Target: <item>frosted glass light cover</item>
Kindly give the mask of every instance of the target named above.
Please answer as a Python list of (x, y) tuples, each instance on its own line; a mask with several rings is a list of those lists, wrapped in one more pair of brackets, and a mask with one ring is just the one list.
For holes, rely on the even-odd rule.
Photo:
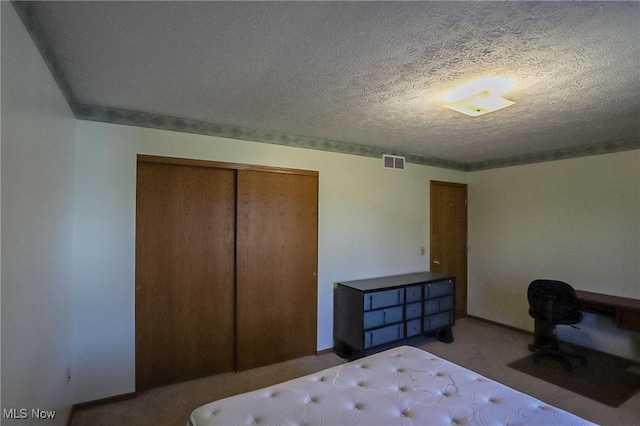
[(514, 104), (514, 102), (492, 94), (486, 91), (483, 91), (475, 95), (465, 99), (445, 105), (446, 107), (470, 116), (479, 116), (484, 114), (502, 109)]

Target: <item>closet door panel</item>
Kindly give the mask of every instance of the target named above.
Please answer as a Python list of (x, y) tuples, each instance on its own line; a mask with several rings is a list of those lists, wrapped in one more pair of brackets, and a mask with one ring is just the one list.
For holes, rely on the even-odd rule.
[(136, 244), (136, 387), (138, 391), (170, 383), (187, 380), (225, 371), (231, 371), (235, 369), (234, 310), (235, 174), (234, 170), (157, 163), (139, 162), (137, 179)]
[(317, 230), (318, 184), (317, 175), (303, 175), (240, 170), (238, 174), (237, 233), (236, 269), (237, 279), (237, 368), (243, 370), (316, 353), (317, 303)]

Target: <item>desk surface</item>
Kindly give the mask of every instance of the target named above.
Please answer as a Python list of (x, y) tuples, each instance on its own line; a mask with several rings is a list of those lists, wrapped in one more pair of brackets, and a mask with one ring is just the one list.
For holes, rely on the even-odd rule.
[(640, 310), (640, 300), (609, 295), (586, 291), (580, 290), (576, 290), (577, 299), (586, 302), (610, 305), (614, 307), (619, 307), (628, 308), (636, 310)]
[(640, 300), (602, 294), (580, 290), (576, 290), (576, 294), (578, 299), (579, 309), (584, 311), (613, 317), (615, 325), (620, 328), (637, 332), (640, 332)]

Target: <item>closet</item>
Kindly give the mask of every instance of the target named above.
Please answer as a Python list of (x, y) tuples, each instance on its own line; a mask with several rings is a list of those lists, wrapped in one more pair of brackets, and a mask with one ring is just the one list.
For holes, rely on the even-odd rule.
[(135, 294), (136, 348), (136, 390), (141, 390), (227, 371), (243, 370), (316, 353), (317, 318), (317, 238), (318, 172), (310, 171), (139, 155), (138, 159), (136, 209), (136, 290)]

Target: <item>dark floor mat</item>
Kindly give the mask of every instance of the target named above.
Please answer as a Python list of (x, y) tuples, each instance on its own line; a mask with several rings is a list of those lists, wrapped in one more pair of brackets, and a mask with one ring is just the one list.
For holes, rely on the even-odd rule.
[(638, 363), (632, 361), (598, 352), (586, 350), (579, 350), (587, 357), (587, 365), (576, 364), (573, 371), (566, 371), (560, 362), (552, 358), (544, 357), (535, 363), (531, 355), (510, 364), (508, 366), (522, 372), (612, 407), (618, 407), (637, 392), (640, 388), (640, 368)]

